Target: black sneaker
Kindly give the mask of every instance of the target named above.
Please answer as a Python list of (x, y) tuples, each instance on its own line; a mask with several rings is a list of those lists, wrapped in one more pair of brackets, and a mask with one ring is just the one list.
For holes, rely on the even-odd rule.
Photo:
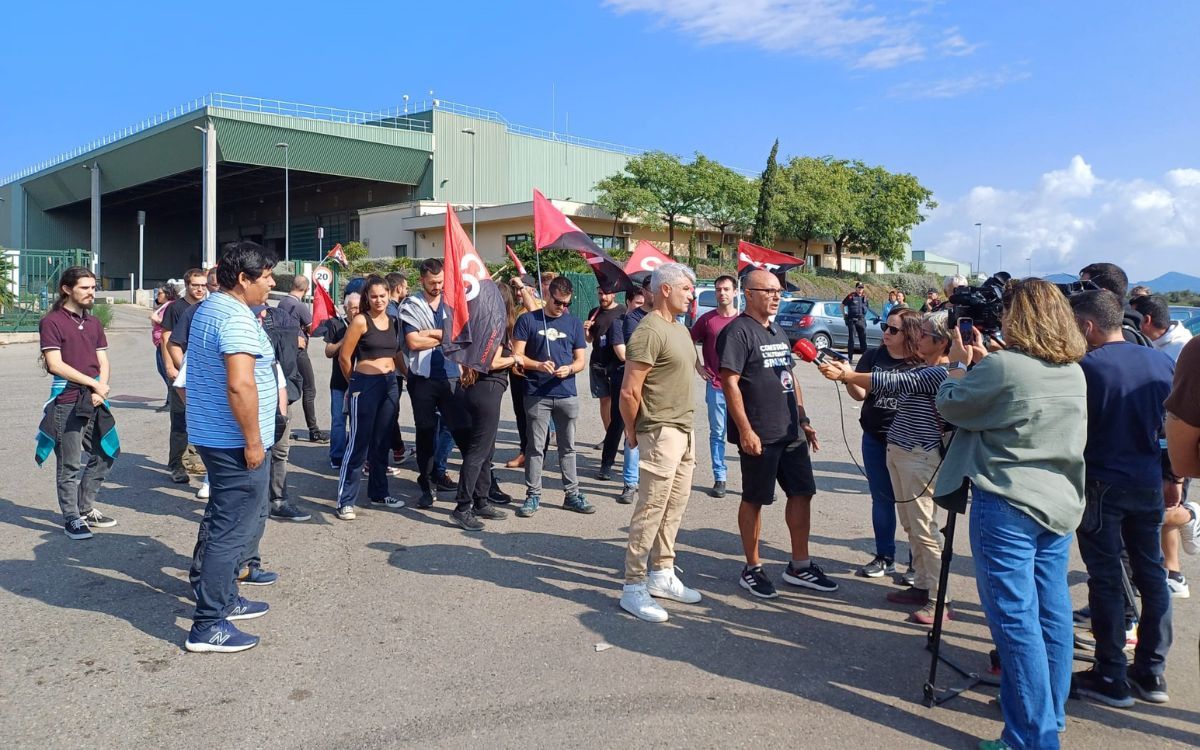
[(595, 478), (600, 481), (608, 481), (611, 477), (612, 465), (601, 465)]
[(507, 513), (488, 502), (481, 506), (474, 508), (474, 512), (477, 517), (488, 520), (499, 520), (507, 518)]
[(311, 519), (311, 515), (302, 511), (297, 507), (289, 502), (278, 506), (272, 504), (269, 513), (270, 518), (283, 521), (305, 522)]
[(473, 531), (483, 530), (484, 526), (483, 522), (478, 519), (471, 508), (461, 509), (456, 509), (451, 513), (450, 518), (452, 523), (466, 530)]
[(310, 442), (319, 443), (329, 443), (330, 437), (328, 433), (319, 429), (309, 430), (309, 438)]
[(171, 482), (179, 484), (185, 484), (190, 483), (189, 473), (181, 466), (171, 469)]
[(711, 496), (715, 498), (722, 498), (726, 496), (726, 482), (723, 480), (716, 480), (711, 491)]
[(106, 516), (96, 509), (93, 509), (82, 517), (90, 528), (109, 528), (117, 525), (116, 520)]
[(418, 509), (427, 509), (433, 506), (434, 502), (434, 497), (431, 491), (425, 489), (421, 494), (417, 504)]
[(815, 562), (811, 562), (807, 568), (801, 569), (796, 568), (789, 562), (782, 576), (784, 581), (793, 585), (823, 592), (832, 592), (838, 590), (838, 584), (826, 576), (822, 570)]
[(766, 599), (777, 598), (779, 595), (772, 583), (765, 574), (761, 565), (752, 568), (748, 566), (744, 567), (739, 580), (740, 586), (748, 591), (754, 596)]
[(1071, 697), (1087, 697), (1109, 706), (1117, 708), (1127, 708), (1133, 706), (1135, 702), (1131, 694), (1129, 686), (1126, 681), (1121, 681), (1101, 676), (1094, 668), (1083, 672), (1075, 673), (1072, 678)]
[(895, 565), (893, 560), (878, 554), (873, 560), (859, 569), (858, 574), (863, 577), (876, 578), (895, 573)]
[(82, 540), (91, 539), (93, 535), (88, 526), (87, 522), (81, 518), (76, 518), (66, 523), (64, 527), (64, 532), (68, 538), (75, 540)]
[(1127, 681), (1130, 688), (1142, 701), (1160, 704), (1169, 702), (1166, 680), (1162, 675), (1157, 676), (1147, 673), (1142, 674), (1131, 668), (1127, 674)]
[(449, 474), (443, 474), (433, 479), (436, 489), (444, 491), (453, 491), (457, 489), (457, 482), (450, 478)]

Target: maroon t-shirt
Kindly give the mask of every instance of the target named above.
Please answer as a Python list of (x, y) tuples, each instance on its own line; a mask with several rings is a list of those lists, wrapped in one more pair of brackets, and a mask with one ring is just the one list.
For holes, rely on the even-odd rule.
[(695, 343), (701, 344), (704, 369), (709, 375), (713, 387), (720, 389), (719, 370), (720, 357), (716, 347), (717, 339), (722, 330), (730, 323), (738, 318), (737, 314), (723, 318), (715, 308), (707, 312), (694, 322), (691, 331), (692, 338)]
[[(41, 351), (59, 350), (64, 363), (90, 377), (98, 378), (100, 374), (98, 351), (107, 349), (107, 342), (103, 326), (95, 316), (86, 313), (83, 318), (63, 308), (46, 313), (39, 323)], [(71, 403), (78, 400), (79, 390), (69, 389), (55, 400), (59, 403)]]

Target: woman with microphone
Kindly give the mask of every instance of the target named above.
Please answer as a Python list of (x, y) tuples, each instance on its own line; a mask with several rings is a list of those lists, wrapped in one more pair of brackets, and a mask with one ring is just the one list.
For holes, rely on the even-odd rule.
[(1072, 611), (1067, 575), (1073, 532), (1083, 516), (1087, 404), (1085, 378), (1078, 364), (1087, 350), (1068, 301), (1053, 284), (1035, 278), (1012, 283), (1003, 298), (1002, 334), (1008, 348), (990, 354), (973, 328), (965, 341), (958, 328), (954, 329), (949, 377), (939, 388), (935, 403), (944, 418), (959, 428), (943, 463), (936, 489), (939, 497), (961, 492), (967, 481), (971, 484), (970, 539), (980, 600), (1002, 665), (1000, 705), (1005, 725), (1000, 739), (980, 742), (981, 750), (1009, 748), (1059, 748), (1059, 733), (1065, 729), (1065, 702), (1070, 690), (1073, 652)]

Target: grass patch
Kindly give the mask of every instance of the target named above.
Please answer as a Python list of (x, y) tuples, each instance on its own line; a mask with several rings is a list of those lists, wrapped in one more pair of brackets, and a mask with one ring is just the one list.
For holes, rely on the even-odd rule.
[(93, 306), (92, 313), (101, 323), (104, 328), (108, 328), (111, 324), (113, 313), (111, 306), (103, 303), (98, 303)]

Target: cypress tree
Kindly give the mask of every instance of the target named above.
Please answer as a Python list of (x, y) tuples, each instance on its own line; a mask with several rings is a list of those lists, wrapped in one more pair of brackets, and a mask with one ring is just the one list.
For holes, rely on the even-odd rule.
[(762, 174), (758, 207), (753, 229), (752, 238), (753, 243), (769, 248), (774, 242), (775, 238), (775, 209), (774, 204), (777, 191), (777, 182), (779, 178), (779, 170), (777, 160), (779, 141), (776, 139), (770, 152), (765, 169)]

